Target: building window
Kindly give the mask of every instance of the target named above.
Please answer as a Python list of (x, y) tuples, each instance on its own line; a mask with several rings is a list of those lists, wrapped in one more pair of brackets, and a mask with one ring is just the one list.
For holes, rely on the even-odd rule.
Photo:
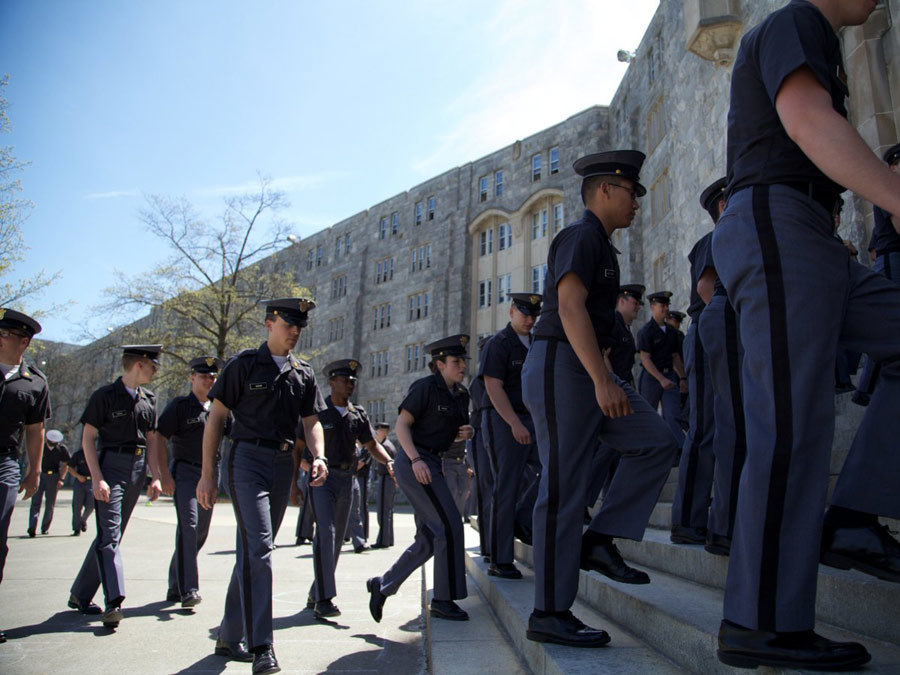
[(430, 294), (426, 292), (408, 296), (409, 309), (408, 320), (411, 321), (427, 318), (429, 310)]
[(481, 202), (486, 202), (488, 197), (489, 189), (489, 178), (486, 176), (482, 176), (479, 181), (480, 199)]
[(423, 206), (421, 202), (417, 202), (415, 205), (415, 225), (421, 225), (423, 217)]
[(301, 330), (299, 339), (296, 347), (301, 351), (311, 349), (313, 344), (313, 334), (312, 325), (308, 325)]
[(324, 251), (322, 245), (318, 245), (316, 249), (316, 267), (322, 266), (324, 259)]
[(480, 232), (480, 255), (483, 256), (492, 254), (493, 242), (493, 229), (491, 229)]
[(541, 177), (541, 170), (542, 158), (541, 154), (537, 154), (532, 157), (532, 181), (535, 182), (540, 181)]
[(647, 118), (647, 130), (648, 146), (651, 152), (660, 143), (666, 132), (665, 110), (662, 96), (660, 96), (649, 111)]
[(383, 240), (387, 237), (387, 218), (382, 218), (380, 222), (379, 233), (379, 238)]
[(339, 317), (329, 320), (329, 343), (337, 341), (342, 339), (344, 334), (344, 317)]
[(656, 179), (651, 187), (651, 211), (652, 225), (657, 225), (663, 220), (670, 210), (670, 203), (668, 183), (668, 171), (666, 168)]
[(332, 279), (331, 298), (334, 299), (340, 298), (346, 296), (347, 282), (345, 274)]
[(427, 364), (426, 361), (426, 352), (424, 343), (420, 344), (412, 344), (406, 345), (406, 371), (410, 372), (425, 368)]
[(424, 269), (430, 268), (431, 264), (431, 260), (432, 248), (431, 244), (425, 244), (416, 248), (412, 248), (410, 252), (410, 273)]
[(558, 174), (559, 170), (559, 147), (552, 147), (549, 152), (549, 165), (550, 175)]
[(434, 220), (435, 212), (435, 198), (432, 196), (430, 196), (427, 201), (427, 218), (429, 221)]
[(509, 223), (501, 223), (498, 228), (498, 251), (502, 251), (512, 246), (512, 231)]
[(497, 304), (499, 305), (507, 302), (508, 298), (507, 294), (511, 291), (511, 274), (507, 274), (498, 277), (497, 281), (498, 281), (497, 287), (498, 291), (497, 300)]
[(369, 400), (367, 403), (367, 407), (366, 411), (371, 422), (373, 423), (381, 423), (385, 422), (385, 399), (380, 399), (378, 400)]
[(653, 266), (654, 288), (657, 289), (664, 287), (664, 281), (666, 262), (666, 253), (663, 253), (653, 261)]
[(495, 196), (502, 196), (503, 192), (503, 170), (499, 170), (495, 172), (494, 179), (494, 184)]
[(375, 283), (378, 284), (385, 283), (393, 279), (394, 267), (394, 258), (387, 258), (376, 262), (375, 277)]
[(349, 232), (344, 235), (344, 254), (349, 255), (351, 251), (351, 235)]
[(564, 227), (564, 220), (563, 203), (557, 203), (553, 205), (553, 230), (554, 234), (560, 230)]
[(315, 253), (313, 249), (308, 250), (307, 262), (306, 267), (307, 271), (313, 270)]
[(650, 84), (653, 84), (655, 82), (657, 73), (657, 64), (656, 55), (654, 49), (651, 47), (647, 56), (648, 70), (648, 79)]
[(335, 241), (335, 248), (334, 257), (335, 261), (340, 259), (343, 240), (342, 236), (338, 236)]
[(381, 377), (389, 375), (389, 354), (388, 350), (371, 353), (371, 377)]
[(377, 330), (387, 328), (389, 328), (391, 324), (391, 303), (385, 303), (374, 308), (374, 313), (373, 330)]
[(543, 209), (540, 211), (532, 214), (532, 240), (536, 240), (547, 235), (548, 214), (547, 209)]
[(483, 308), (490, 307), (492, 302), (492, 281), (490, 279), (479, 282), (479, 308)]
[(547, 264), (543, 264), (532, 267), (532, 293), (542, 294), (544, 290), (547, 272)]
[(397, 234), (399, 229), (399, 213), (395, 212), (391, 214), (391, 234), (392, 236)]

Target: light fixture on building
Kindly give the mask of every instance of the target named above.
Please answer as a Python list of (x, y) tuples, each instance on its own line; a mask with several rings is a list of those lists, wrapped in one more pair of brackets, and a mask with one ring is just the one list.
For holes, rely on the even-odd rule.
[(299, 238), (297, 237), (293, 234), (288, 234), (286, 238), (291, 244), (295, 244), (299, 242)]
[(630, 63), (635, 57), (635, 53), (631, 51), (620, 49), (617, 53), (617, 61), (624, 63)]

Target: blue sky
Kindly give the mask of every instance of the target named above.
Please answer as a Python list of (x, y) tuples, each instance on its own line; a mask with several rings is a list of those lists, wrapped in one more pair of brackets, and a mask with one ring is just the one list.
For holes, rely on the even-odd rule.
[(474, 2), (469, 0), (363, 3), (162, 1), (94, 2), (0, 0), (0, 72), (11, 75), (6, 91), (13, 130), (0, 143), (13, 145), (18, 159), (31, 162), (21, 176), (25, 197), (35, 204), (23, 234), (30, 249), (17, 274), (59, 270), (63, 278), (29, 306), (30, 311), (56, 305), (60, 310), (43, 319), (45, 339), (77, 342), (85, 320), (97, 334), (108, 320), (91, 315), (117, 270), (137, 274), (166, 258), (166, 249), (142, 228), (137, 216), (147, 194), (185, 195), (210, 220), (221, 211), (222, 198), (253, 186), (258, 171), (271, 177), (292, 203), (283, 215), (298, 236), (306, 236), (448, 169), (474, 159), (553, 124), (589, 106), (609, 102), (626, 68), (615, 59), (617, 49), (635, 50), (659, 0), (595, 0)]

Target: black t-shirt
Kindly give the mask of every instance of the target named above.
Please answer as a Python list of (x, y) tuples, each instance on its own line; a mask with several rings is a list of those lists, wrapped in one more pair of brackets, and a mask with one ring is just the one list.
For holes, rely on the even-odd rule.
[[(351, 464), (355, 472), (357, 460), (361, 458), (357, 452), (356, 443), (365, 444), (374, 439), (374, 433), (368, 416), (363, 407), (348, 402), (344, 415), (335, 407), (330, 396), (325, 399), (326, 408), (318, 413), (318, 417), (323, 429), (324, 441), (324, 453), (331, 467), (336, 467), (342, 464)], [(304, 439), (302, 423), (298, 423), (298, 436)]]
[(26, 364), (23, 360), (18, 372), (7, 380), (0, 375), (0, 450), (17, 449), (20, 444), (24, 426), (43, 422), (51, 416), (49, 389), (44, 374), (32, 366)]
[[(395, 458), (397, 454), (397, 449), (391, 441), (386, 438), (381, 444), (387, 453), (391, 458)], [(375, 463), (376, 474), (380, 476), (385, 476), (389, 474), (387, 466), (378, 462)]]
[[(527, 415), (528, 411), (522, 400), (522, 387), (521, 376), (522, 366), (527, 355), (528, 350), (509, 322), (506, 327), (491, 338), (484, 347), (479, 378), (486, 376), (492, 377), (503, 381), (503, 388), (515, 412)], [(482, 403), (485, 408), (494, 408), (489, 396), (485, 391)], [(526, 339), (531, 340), (530, 336)]]
[(236, 441), (261, 439), (279, 442), (294, 441), (300, 419), (322, 412), (326, 407), (316, 382), (315, 375), (309, 364), (289, 354), (284, 366), (279, 370), (265, 342), (257, 349), (244, 350), (227, 362), (208, 395), (210, 400), (218, 400), (233, 412), (233, 420), (231, 438)]
[(80, 420), (81, 424), (90, 424), (99, 430), (99, 448), (115, 447), (128, 448), (139, 446), (146, 447), (146, 434), (156, 429), (157, 419), (155, 397), (153, 393), (141, 387), (137, 387), (135, 397), (131, 397), (120, 376), (113, 382), (94, 391)]
[(621, 314), (616, 310), (616, 322), (613, 335), (616, 340), (609, 354), (609, 359), (614, 374), (624, 381), (633, 384), (633, 368), (637, 351), (634, 337), (630, 329), (626, 324)]
[(831, 96), (833, 109), (843, 116), (847, 116), (845, 100), (848, 94), (839, 41), (832, 28), (819, 9), (805, 0), (793, 0), (790, 4), (772, 14), (744, 36), (732, 71), (731, 100), (727, 124), (727, 194), (749, 185), (800, 182), (821, 184), (837, 193), (845, 189), (827, 178), (788, 136), (778, 116), (775, 106), (776, 96), (785, 79), (798, 69), (806, 65)]
[(45, 442), (43, 450), (41, 466), (41, 471), (45, 473), (50, 472), (59, 472), (68, 462), (70, 458), (70, 454), (68, 449), (63, 443), (59, 443), (52, 447)]
[(709, 232), (698, 240), (688, 255), (690, 266), (691, 285), (690, 294), (690, 304), (687, 310), (689, 316), (696, 321), (706, 304), (702, 299), (697, 291), (697, 285), (700, 278), (707, 268), (714, 268), (712, 253), (712, 232)]
[(589, 292), (585, 303), (600, 348), (611, 347), (614, 342), (612, 333), (615, 322), (615, 308), (618, 294), (619, 278), (618, 252), (611, 243), (600, 220), (590, 210), (585, 210), (582, 218), (559, 232), (554, 238), (550, 246), (547, 262), (547, 274), (541, 316), (534, 329), (534, 337), (552, 337), (568, 342), (559, 314), (558, 283), (568, 273), (576, 274)]
[(661, 372), (673, 368), (673, 354), (679, 353), (678, 336), (679, 332), (670, 327), (666, 326), (664, 331), (652, 318), (639, 330), (637, 338), (637, 350), (648, 352), (654, 364)]
[(874, 220), (874, 226), (869, 248), (874, 248), (877, 255), (892, 252), (900, 252), (900, 236), (893, 225), (891, 215), (881, 207), (875, 206), (873, 210)]
[(82, 476), (89, 478), (91, 477), (90, 471), (85, 458), (83, 449), (80, 449), (69, 458), (68, 463), (69, 466)]
[(460, 426), (468, 423), (469, 394), (463, 385), (455, 385), (452, 392), (448, 387), (439, 372), (415, 381), (411, 384), (406, 396), (398, 408), (398, 412), (406, 410), (413, 416), (414, 422), (411, 428), (413, 442), (418, 449), (440, 454), (446, 451), (455, 440)]
[(192, 392), (186, 395), (177, 397), (170, 401), (158, 419), (158, 432), (172, 442), (173, 458), (196, 463), (202, 462), (202, 440), (208, 411)]

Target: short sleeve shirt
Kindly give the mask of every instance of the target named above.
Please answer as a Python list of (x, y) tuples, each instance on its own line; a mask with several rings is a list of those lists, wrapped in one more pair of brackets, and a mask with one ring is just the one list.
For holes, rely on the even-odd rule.
[(326, 406), (317, 385), (314, 372), (309, 364), (290, 354), (281, 369), (277, 366), (265, 342), (256, 350), (246, 350), (231, 358), (224, 367), (208, 395), (210, 400), (218, 400), (232, 411), (233, 417), (231, 436), (234, 441), (253, 441), (260, 439), (278, 442), (294, 441), (300, 419), (323, 412)]
[(713, 262), (711, 240), (712, 242), (712, 231), (700, 238), (689, 253), (688, 258), (690, 265), (691, 286), (690, 293), (690, 303), (687, 312), (692, 319), (696, 321), (706, 304), (697, 291), (697, 285), (700, 278), (707, 269), (715, 267)]
[(483, 382), (480, 377), (475, 377), (471, 383), (469, 390), (473, 413), (471, 423), (474, 428), (479, 429), (481, 424), (481, 411), (484, 406), (484, 399), (486, 395)]
[(633, 384), (633, 367), (635, 362), (636, 346), (635, 340), (630, 328), (626, 324), (621, 314), (617, 311), (614, 332), (615, 343), (609, 354), (609, 358), (614, 374), (624, 381)]
[(58, 443), (54, 448), (45, 443), (43, 450), (41, 466), (42, 472), (59, 472), (68, 462), (70, 458), (70, 454), (68, 448), (62, 443)]
[(364, 408), (349, 402), (344, 415), (335, 407), (330, 396), (325, 399), (326, 409), (318, 413), (318, 417), (323, 429), (324, 441), (324, 453), (330, 466), (334, 467), (343, 464), (354, 464), (358, 460), (357, 443), (364, 444), (374, 439), (374, 433), (368, 415)]
[(869, 248), (874, 248), (877, 255), (894, 252), (900, 252), (900, 236), (894, 227), (891, 215), (880, 207), (875, 206), (873, 210), (874, 220), (874, 225), (871, 242)]
[(23, 426), (44, 422), (51, 414), (49, 388), (45, 377), (42, 372), (23, 361), (17, 373), (8, 379), (0, 378), (0, 449), (18, 448), (21, 442)]
[[(493, 336), (485, 345), (484, 349), (479, 378), (487, 376), (502, 380), (504, 390), (515, 412), (521, 414), (529, 413), (522, 400), (522, 389), (521, 372), (528, 350), (513, 328), (510, 322), (505, 328)], [(484, 407), (493, 408), (489, 395), (485, 392), (483, 400)]]
[(533, 332), (536, 337), (551, 337), (568, 342), (559, 313), (558, 283), (569, 273), (576, 274), (587, 290), (588, 294), (585, 303), (599, 346), (603, 348), (613, 346), (613, 329), (615, 321), (615, 307), (618, 294), (619, 278), (618, 252), (610, 241), (599, 218), (589, 210), (585, 210), (582, 218), (559, 232), (551, 243), (547, 260), (547, 274), (541, 314)]
[(70, 458), (67, 464), (79, 474), (86, 477), (90, 477), (90, 472), (85, 458), (83, 449), (78, 449)]
[(415, 419), (411, 429), (413, 441), (417, 448), (437, 454), (443, 454), (455, 440), (460, 426), (468, 423), (469, 394), (462, 385), (455, 385), (452, 391), (447, 386), (442, 376), (433, 374), (413, 382), (397, 411), (407, 410)]
[(169, 439), (172, 444), (173, 457), (178, 460), (198, 463), (202, 462), (202, 443), (204, 430), (208, 412), (192, 391), (187, 395), (177, 397), (170, 401), (159, 417), (158, 424), (158, 430), (161, 435)]
[(130, 395), (120, 377), (113, 382), (94, 391), (80, 420), (82, 424), (89, 424), (98, 429), (100, 448), (116, 447), (126, 448), (146, 445), (146, 434), (156, 429), (157, 418), (155, 397), (153, 393), (140, 387), (137, 388), (135, 398)]
[(639, 331), (637, 339), (637, 349), (643, 352), (648, 352), (655, 366), (661, 371), (665, 371), (671, 369), (673, 365), (673, 355), (679, 352), (677, 332), (670, 327), (666, 327), (665, 331), (651, 318)]
[[(391, 458), (395, 458), (397, 455), (397, 450), (393, 443), (388, 439), (386, 438), (381, 444), (384, 449)], [(387, 466), (377, 462), (375, 466), (376, 470), (376, 474), (380, 476), (385, 476), (389, 474)]]
[(821, 184), (837, 193), (845, 190), (825, 176), (787, 135), (775, 108), (776, 97), (786, 78), (801, 67), (808, 67), (822, 86), (831, 96), (833, 109), (842, 116), (847, 117), (845, 100), (849, 93), (838, 38), (820, 10), (805, 0), (793, 0), (787, 6), (773, 13), (744, 36), (733, 68), (731, 86), (731, 102), (727, 123), (727, 194), (749, 185), (800, 182)]

